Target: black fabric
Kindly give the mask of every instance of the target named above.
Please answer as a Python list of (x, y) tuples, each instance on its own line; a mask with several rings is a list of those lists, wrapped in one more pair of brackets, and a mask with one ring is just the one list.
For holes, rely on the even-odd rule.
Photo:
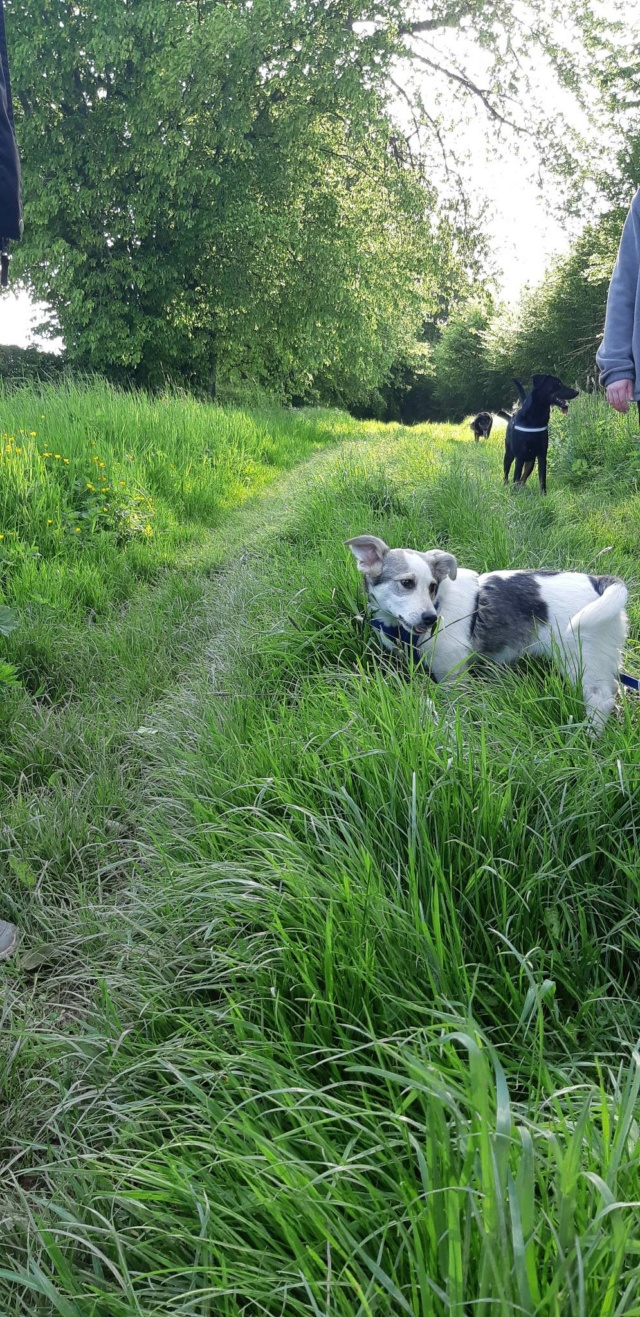
[(18, 152), (13, 127), (13, 113), (5, 32), (3, 0), (0, 0), (0, 237), (4, 249), (7, 240), (20, 238), (22, 233), (22, 214), (20, 168)]

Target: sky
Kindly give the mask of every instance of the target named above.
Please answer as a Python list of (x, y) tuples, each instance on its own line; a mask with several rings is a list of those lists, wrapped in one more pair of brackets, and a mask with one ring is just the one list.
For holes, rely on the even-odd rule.
[(484, 163), (479, 175), (478, 186), (486, 189), (487, 201), (484, 219), (494, 250), (498, 276), (497, 283), (501, 295), (507, 303), (515, 303), (526, 284), (534, 285), (540, 282), (553, 256), (569, 251), (572, 237), (556, 220), (531, 177), (531, 172), (525, 161), (516, 161), (507, 151), (497, 159)]
[(25, 292), (17, 292), (10, 287), (0, 293), (0, 343), (25, 347), (31, 345), (37, 345), (48, 351), (61, 349), (61, 340), (55, 344), (34, 334), (33, 327), (42, 317), (42, 313)]

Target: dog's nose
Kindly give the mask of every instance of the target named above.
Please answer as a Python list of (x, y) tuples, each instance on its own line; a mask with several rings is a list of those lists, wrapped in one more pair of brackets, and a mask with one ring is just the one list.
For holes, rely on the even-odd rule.
[(425, 611), (421, 616), (421, 620), (424, 625), (429, 625), (433, 623), (437, 620), (437, 613), (433, 610), (429, 611)]

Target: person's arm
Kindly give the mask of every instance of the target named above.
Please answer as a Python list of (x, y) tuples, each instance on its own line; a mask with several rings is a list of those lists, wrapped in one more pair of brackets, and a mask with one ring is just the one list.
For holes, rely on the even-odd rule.
[(8, 260), (8, 241), (21, 238), (23, 229), (21, 193), (20, 163), (13, 127), (13, 114), (5, 33), (3, 0), (0, 0), (0, 285), (5, 286), (7, 282)]
[(640, 192), (635, 197), (625, 222), (608, 295), (604, 334), (596, 358), (600, 371), (600, 382), (607, 392), (607, 398), (616, 409), (626, 412), (634, 393), (636, 378), (636, 368), (632, 347), (637, 289), (640, 276)]

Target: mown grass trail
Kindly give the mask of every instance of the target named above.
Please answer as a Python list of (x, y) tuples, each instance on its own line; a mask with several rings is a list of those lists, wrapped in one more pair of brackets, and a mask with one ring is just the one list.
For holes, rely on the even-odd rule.
[[(638, 634), (639, 499), (633, 431), (586, 398), (555, 428), (549, 498), (500, 485), (500, 439), (475, 447), (463, 427), (357, 427), (353, 438), (288, 478), (284, 488), (223, 527), (231, 563), (211, 584), (198, 581), (197, 626), (175, 660), (174, 694), (144, 711), (144, 734), (131, 724), (118, 762), (130, 844), (129, 867), (91, 858), (91, 843), (28, 874), (11, 867), (12, 898), (40, 933), (25, 956), (3, 968), (5, 1073), (2, 1312), (127, 1317), (131, 1314), (430, 1314), (461, 1313), (631, 1314), (640, 1312), (638, 1094), (640, 1082), (638, 979), (640, 778), (637, 703), (627, 698), (597, 746), (584, 735), (580, 698), (538, 663), (462, 684), (449, 694), (383, 661), (354, 619), (361, 605), (354, 567), (341, 542), (349, 535), (372, 530), (393, 544), (446, 545), (467, 565), (576, 567), (620, 572), (632, 585), (632, 624)], [(21, 778), (13, 779), (14, 837), (28, 848), (49, 788), (32, 779), (28, 818), (20, 815)], [(159, 637), (176, 626), (161, 594), (143, 590)], [(627, 666), (640, 672), (633, 643)]]

